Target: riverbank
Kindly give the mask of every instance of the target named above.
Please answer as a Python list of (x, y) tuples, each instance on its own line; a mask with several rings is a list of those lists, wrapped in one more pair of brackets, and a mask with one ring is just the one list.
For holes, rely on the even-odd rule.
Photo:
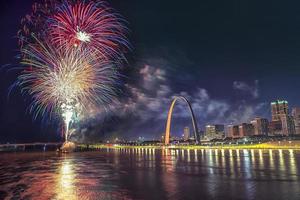
[[(300, 140), (292, 140), (290, 141), (272, 141), (253, 144), (234, 143), (228, 144), (215, 144), (211, 145), (205, 144), (198, 145), (188, 144), (179, 144), (166, 146), (157, 144), (150, 144), (145, 145), (137, 144), (133, 145), (115, 144), (106, 144), (102, 143), (98, 144), (76, 144), (75, 151), (95, 151), (101, 149), (108, 149), (106, 148), (115, 149), (125, 149), (123, 148), (132, 149), (140, 148), (147, 149), (280, 149), (284, 150), (285, 149), (300, 150)], [(35, 143), (30, 144), (12, 144), (0, 145), (0, 152), (12, 152), (33, 151), (55, 151), (61, 147), (62, 143), (45, 144)]]
[(274, 142), (269, 142), (254, 144), (237, 144), (215, 145), (171, 145), (167, 146), (159, 145), (131, 145), (109, 144), (92, 144), (88, 145), (82, 144), (77, 145), (77, 150), (95, 150), (105, 148), (139, 148), (166, 149), (164, 148), (173, 149), (289, 149), (300, 150), (300, 141), (278, 141)]

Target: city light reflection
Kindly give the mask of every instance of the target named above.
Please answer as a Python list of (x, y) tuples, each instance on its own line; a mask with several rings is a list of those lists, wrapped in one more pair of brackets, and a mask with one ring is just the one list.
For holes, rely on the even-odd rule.
[(282, 149), (278, 150), (279, 154), (279, 168), (283, 171), (285, 171), (286, 168), (285, 167), (284, 159), (282, 150), (280, 150)]
[(263, 153), (261, 149), (259, 149), (259, 165), (262, 170), (264, 168), (264, 164)]
[(187, 153), (187, 161), (190, 162), (190, 150), (188, 148)]
[(223, 167), (225, 164), (225, 150), (223, 149), (221, 149), (221, 163)]
[(244, 148), (243, 153), (244, 164), (244, 168), (246, 175), (246, 177), (249, 178), (251, 177), (251, 164), (250, 162), (249, 151), (245, 149)]
[(297, 172), (297, 166), (296, 166), (297, 164), (295, 159), (294, 152), (293, 150), (289, 150), (289, 161), (290, 165), (289, 163), (291, 173), (294, 178), (297, 179), (298, 179), (297, 174), (296, 176)]
[(255, 161), (255, 153), (253, 149), (251, 149), (251, 161), (254, 165)]
[(271, 148), (269, 151), (269, 156), (270, 168), (273, 169), (274, 169), (274, 163), (273, 152)]
[(194, 151), (195, 162), (198, 162), (198, 154), (196, 148)]

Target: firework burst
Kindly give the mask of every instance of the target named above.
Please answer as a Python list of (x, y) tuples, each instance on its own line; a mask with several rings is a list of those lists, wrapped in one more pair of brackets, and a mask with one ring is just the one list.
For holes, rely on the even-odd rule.
[(97, 106), (109, 106), (115, 99), (117, 93), (118, 67), (123, 59), (125, 59), (124, 54), (129, 47), (126, 35), (128, 29), (123, 25), (124, 20), (102, 1), (56, 0), (43, 0), (43, 3), (33, 5), (32, 13), (23, 18), (21, 22), (22, 27), (18, 33), (20, 40), (21, 54), (23, 70), (14, 85), (20, 86), (23, 94), (31, 97), (30, 112), (34, 113), (34, 117), (49, 115), (58, 115), (63, 118), (65, 125), (65, 139), (67, 140), (70, 133), (69, 128), (72, 121), (92, 105)]
[(66, 126), (66, 133), (68, 133), (69, 124), (75, 116), (86, 109), (86, 105), (91, 105), (102, 106), (113, 102), (116, 95), (116, 89), (115, 87), (118, 74), (111, 62), (103, 61), (101, 63), (94, 53), (88, 50), (83, 50), (70, 48), (63, 51), (59, 51), (47, 43), (43, 43), (38, 40), (35, 44), (29, 44), (22, 49), (23, 57), (22, 62), (24, 69), (18, 78), (16, 84), (21, 87), (23, 93), (32, 97), (32, 102), (29, 110), (34, 113), (35, 118), (40, 115), (51, 114), (60, 114), (64, 119)]
[(87, 2), (75, 1), (77, 2), (66, 1), (65, 3), (57, 7), (57, 11), (52, 15), (48, 19), (49, 24), (47, 32), (52, 43), (58, 48), (65, 48), (76, 47), (82, 49), (88, 48), (95, 52), (100, 59), (115, 59), (123, 57), (123, 51), (128, 48), (128, 44), (126, 36), (126, 27), (122, 24), (123, 20), (109, 7), (102, 1), (92, 2), (94, 1)]
[(26, 42), (34, 43), (30, 34), (34, 33), (37, 38), (43, 41), (46, 37), (56, 49), (61, 49), (73, 47), (81, 49), (89, 48), (96, 53), (98, 58), (107, 60), (112, 59), (115, 61), (125, 60), (124, 54), (130, 47), (127, 37), (128, 30), (125, 25), (126, 24), (125, 20), (103, 1), (97, 0), (94, 1), (90, 0), (81, 1), (77, 0), (43, 0), (42, 3), (37, 3), (33, 4), (31, 13), (26, 15), (21, 21), (21, 28), (18, 32), (19, 42), (20, 47), (22, 48)]

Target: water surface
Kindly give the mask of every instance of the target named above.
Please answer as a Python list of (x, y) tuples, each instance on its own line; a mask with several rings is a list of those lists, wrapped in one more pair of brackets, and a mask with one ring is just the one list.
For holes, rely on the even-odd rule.
[(300, 199), (300, 151), (286, 150), (184, 150), (136, 149), (103, 149), (96, 152), (79, 152), (68, 154), (58, 154), (54, 152), (48, 152), (0, 153), (0, 199), (132, 199), (251, 199)]

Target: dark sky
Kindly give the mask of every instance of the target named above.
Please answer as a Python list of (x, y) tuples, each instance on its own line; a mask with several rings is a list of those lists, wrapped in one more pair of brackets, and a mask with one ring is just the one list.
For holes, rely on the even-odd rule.
[[(270, 117), (269, 102), (275, 99), (285, 99), (289, 101), (290, 107), (300, 105), (300, 81), (300, 2), (294, 1), (230, 1), (203, 1), (197, 0), (183, 1), (167, 0), (161, 1), (135, 0), (117, 1), (108, 1), (128, 22), (130, 30), (130, 41), (133, 47), (133, 51), (129, 56), (128, 88), (130, 96), (117, 108), (123, 111), (107, 115), (99, 112), (99, 116), (82, 123), (78, 129), (78, 138), (119, 136), (127, 137), (144, 136), (150, 138), (158, 137), (164, 130), (166, 115), (172, 96), (182, 94), (189, 98), (195, 110), (199, 126), (203, 127), (206, 123), (237, 123), (248, 120), (257, 115)], [(32, 115), (26, 111), (26, 103), (17, 89), (8, 99), (8, 87), (13, 82), (17, 75), (14, 71), (7, 71), (7, 67), (0, 73), (0, 110), (0, 142), (54, 141), (60, 138), (60, 129), (57, 123), (32, 119)], [(1, 25), (0, 40), (1, 47), (0, 65), (10, 64), (15, 67), (18, 61), (15, 57), (18, 52), (16, 34), (19, 28), (20, 20), (25, 14), (30, 12), (32, 1), (10, 0), (2, 0), (1, 4), (0, 21)], [(173, 130), (174, 134), (180, 134), (184, 126), (189, 125), (190, 121), (184, 105), (180, 101), (175, 109)]]

